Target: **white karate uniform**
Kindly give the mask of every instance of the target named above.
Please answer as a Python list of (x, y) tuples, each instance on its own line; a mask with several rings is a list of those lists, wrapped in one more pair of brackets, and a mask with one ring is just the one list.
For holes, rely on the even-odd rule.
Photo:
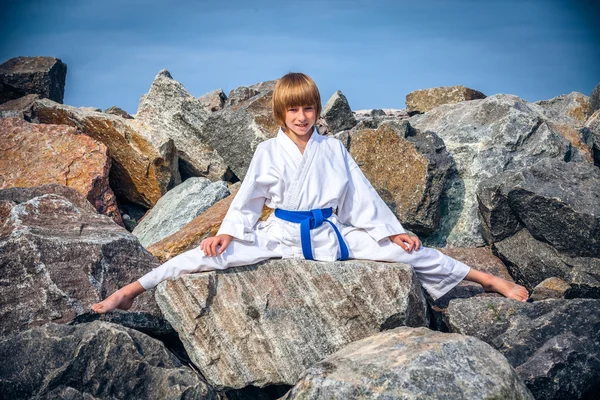
[[(220, 227), (218, 234), (229, 234), (234, 238), (222, 254), (215, 257), (205, 256), (201, 248), (195, 248), (177, 256), (140, 278), (139, 282), (146, 289), (150, 289), (165, 279), (188, 273), (216, 270), (253, 264), (271, 258), (303, 258), (299, 224), (285, 221), (276, 217), (274, 213), (264, 222), (257, 222), (264, 204), (271, 208), (305, 211), (332, 207), (336, 212), (328, 219), (338, 227), (348, 247), (350, 258), (407, 263), (412, 266), (422, 284), (434, 299), (438, 298), (464, 279), (470, 268), (436, 250), (424, 247), (408, 253), (389, 239), (390, 235), (406, 233), (400, 223), (365, 177), (356, 163), (339, 140), (319, 135), (315, 129), (303, 154), (289, 137), (280, 130), (277, 136), (259, 144), (252, 160), (245, 178)], [(338, 239), (332, 227), (326, 222), (310, 231), (313, 256), (315, 260), (333, 261), (339, 258)]]

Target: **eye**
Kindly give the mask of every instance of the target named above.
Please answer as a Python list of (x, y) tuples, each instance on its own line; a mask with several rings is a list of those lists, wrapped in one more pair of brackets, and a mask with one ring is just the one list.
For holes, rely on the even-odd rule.
[(307, 110), (311, 110), (311, 111), (315, 108), (312, 106), (308, 106), (304, 108)]
[(291, 112), (295, 112), (299, 109), (293, 107), (291, 108), (290, 108), (287, 110)]

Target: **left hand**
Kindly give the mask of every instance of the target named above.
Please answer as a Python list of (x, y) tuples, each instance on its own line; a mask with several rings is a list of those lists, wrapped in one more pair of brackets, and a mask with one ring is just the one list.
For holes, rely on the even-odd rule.
[(421, 244), (420, 239), (416, 236), (410, 236), (407, 234), (399, 234), (397, 235), (393, 235), (389, 237), (391, 241), (398, 245), (403, 249), (409, 253), (410, 253), (414, 250), (419, 250)]

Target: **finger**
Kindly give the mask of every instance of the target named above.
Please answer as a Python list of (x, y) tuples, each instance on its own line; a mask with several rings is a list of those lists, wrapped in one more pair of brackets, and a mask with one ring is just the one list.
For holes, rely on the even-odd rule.
[(409, 254), (414, 248), (414, 242), (412, 238), (410, 237), (409, 236), (406, 240), (407, 244), (409, 249), (408, 250)]
[(219, 249), (218, 254), (222, 254), (225, 250), (227, 247), (229, 243), (229, 240), (224, 239), (223, 241), (222, 239), (221, 245)]
[(421, 246), (421, 242), (419, 238), (417, 237), (415, 237), (415, 250), (419, 250)]

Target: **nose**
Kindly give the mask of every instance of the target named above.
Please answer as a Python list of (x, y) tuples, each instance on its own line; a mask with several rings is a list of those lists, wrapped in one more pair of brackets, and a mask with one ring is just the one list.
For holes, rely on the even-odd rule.
[(299, 111), (299, 116), (298, 114), (299, 119), (304, 120), (306, 117), (306, 111), (302, 108), (300, 108)]

